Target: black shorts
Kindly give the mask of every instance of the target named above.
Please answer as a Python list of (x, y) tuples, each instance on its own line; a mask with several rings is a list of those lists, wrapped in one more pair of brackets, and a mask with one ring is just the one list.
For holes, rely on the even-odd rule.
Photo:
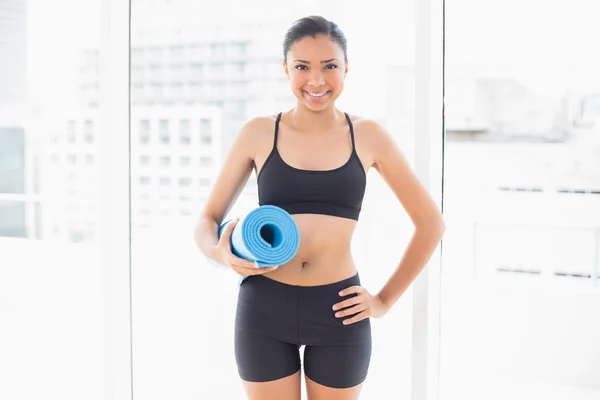
[(264, 382), (279, 379), (296, 373), (301, 367), (299, 348), (304, 345), (304, 372), (307, 377), (321, 385), (337, 388), (345, 388), (355, 386), (363, 382), (366, 378), (370, 362), (372, 346), (370, 320), (367, 318), (353, 324), (345, 325), (341, 322), (353, 315), (336, 318), (332, 305), (357, 295), (339, 296), (338, 292), (351, 286), (360, 285), (360, 279), (357, 275), (335, 283), (317, 286), (296, 286), (283, 283), (258, 275), (248, 277), (239, 288), (235, 325), (235, 356), (240, 377), (245, 381)]

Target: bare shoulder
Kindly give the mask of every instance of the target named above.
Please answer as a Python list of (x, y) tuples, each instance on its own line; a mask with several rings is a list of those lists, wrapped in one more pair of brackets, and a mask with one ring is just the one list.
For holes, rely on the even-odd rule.
[(369, 162), (375, 162), (382, 150), (384, 150), (390, 146), (395, 146), (396, 144), (389, 132), (383, 125), (383, 124), (373, 119), (356, 115), (349, 114), (350, 119), (354, 127), (355, 138), (358, 151), (362, 153)]
[(238, 140), (254, 155), (261, 152), (262, 148), (265, 146), (270, 146), (272, 141), (275, 123), (277, 115), (265, 115), (263, 116), (256, 116), (249, 119), (245, 122), (243, 124), (239, 130), (238, 136)]
[(385, 127), (380, 123), (373, 119), (356, 115), (349, 114), (350, 119), (354, 127), (355, 135), (357, 139), (363, 141), (361, 142), (369, 143), (380, 140), (385, 139), (386, 136), (389, 137), (389, 134)]
[(241, 135), (248, 135), (256, 137), (262, 135), (273, 128), (276, 121), (276, 115), (267, 115), (263, 116), (256, 116), (249, 119), (243, 124), (240, 130)]

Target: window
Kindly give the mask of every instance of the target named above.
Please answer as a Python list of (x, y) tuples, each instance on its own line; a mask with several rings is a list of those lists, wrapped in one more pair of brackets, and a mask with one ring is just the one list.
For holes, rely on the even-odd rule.
[(180, 138), (180, 144), (187, 145), (191, 144), (191, 121), (187, 119), (183, 120), (180, 120), (179, 126)]
[(209, 187), (211, 184), (211, 179), (205, 178), (200, 178), (199, 182), (201, 187)]
[(162, 144), (168, 144), (170, 141), (169, 122), (171, 121), (162, 119), (159, 123), (159, 130), (160, 140)]
[[(99, 307), (108, 294), (106, 283), (98, 280), (98, 272), (106, 270), (106, 247), (94, 232), (102, 225), (98, 211), (90, 208), (92, 204), (105, 202), (107, 196), (100, 188), (104, 184), (85, 161), (99, 132), (99, 115), (105, 115), (108, 99), (99, 101), (98, 60), (93, 53), (102, 53), (93, 38), (101, 38), (101, 0), (83, 0), (75, 2), (56, 2), (9, 0), (0, 2), (0, 275), (2, 342), (0, 370), (11, 370), (9, 378), (4, 373), (0, 385), (0, 398), (92, 398), (107, 389), (98, 379), (98, 365), (103, 363), (97, 333), (105, 331), (115, 321), (103, 318), (106, 314)], [(39, 362), (24, 369), (18, 366), (32, 354)], [(107, 163), (105, 149), (98, 149), (98, 160)], [(50, 368), (43, 367), (44, 360), (56, 359)], [(73, 389), (70, 395), (63, 390), (67, 385)], [(51, 383), (28, 385), (23, 382), (44, 382)], [(71, 38), (60, 32), (76, 32)]]
[(200, 143), (203, 144), (209, 145), (212, 143), (211, 128), (211, 121), (207, 119), (201, 119), (200, 122)]
[(72, 144), (76, 142), (76, 122), (74, 121), (70, 121), (68, 122), (67, 131), (67, 141)]
[(171, 158), (168, 156), (161, 156), (160, 159), (160, 165), (165, 166), (167, 166), (171, 164)]
[[(196, 305), (178, 301), (189, 296), (181, 291), (187, 290), (204, 303), (212, 301), (211, 288), (201, 291), (171, 281), (168, 274), (156, 274), (164, 264), (178, 255), (193, 251), (189, 240), (180, 238), (189, 233), (215, 182), (218, 166), (242, 123), (250, 118), (286, 108), (294, 99), (282, 68), (281, 45), (282, 35), (289, 26), (276, 16), (256, 13), (259, 8), (269, 10), (278, 5), (261, 0), (257, 3), (238, 1), (223, 14), (207, 3), (195, 2), (192, 8), (176, 5), (181, 2), (155, 1), (159, 7), (148, 7), (145, 0), (132, 0), (131, 29), (152, 31), (154, 36), (132, 35), (133, 48), (152, 42), (164, 50), (153, 62), (165, 66), (165, 74), (156, 80), (155, 85), (164, 85), (167, 96), (147, 91), (146, 101), (156, 107), (154, 114), (149, 114), (147, 105), (132, 103), (142, 115), (152, 115), (153, 144), (163, 144), (162, 137), (168, 137), (167, 145), (144, 148), (135, 140), (133, 154), (150, 154), (157, 165), (161, 156), (171, 157), (170, 168), (141, 168), (142, 174), (151, 178), (156, 187), (136, 185), (132, 190), (152, 192), (151, 216), (133, 223), (133, 269), (137, 271), (139, 291), (134, 291), (134, 302), (140, 315), (151, 315), (165, 326), (171, 325), (170, 316), (161, 311), (179, 309), (193, 315)], [(414, 82), (413, 14), (414, 2), (394, 2), (376, 0), (368, 5), (377, 11), (377, 18), (364, 18), (364, 5), (345, 2), (343, 10), (328, 6), (325, 1), (286, 3), (285, 20), (304, 16), (309, 8), (317, 14), (328, 14), (347, 33), (350, 62), (356, 61), (340, 104), (341, 109), (355, 110), (380, 121), (410, 154), (411, 144), (405, 142), (414, 136), (411, 86)], [(395, 235), (379, 235), (376, 240), (368, 240), (391, 216), (400, 219), (402, 209), (392, 194), (380, 188), (375, 172), (369, 174), (370, 197), (366, 199), (355, 243), (358, 258), (391, 267), (402, 256), (399, 243), (410, 230), (410, 220), (395, 221)], [(373, 364), (385, 365), (398, 359), (411, 360), (410, 342), (413, 295), (410, 290), (404, 296), (408, 311), (389, 320), (401, 320), (400, 326), (386, 326), (382, 331), (385, 337), (378, 343), (386, 352), (373, 353)], [(174, 366), (152, 349), (139, 347), (133, 355), (139, 364), (144, 359), (159, 360), (138, 371), (138, 382), (143, 382), (148, 392), (165, 393), (176, 384), (173, 376), (165, 368), (189, 369), (183, 361)], [(191, 324), (177, 338), (170, 331), (158, 332), (149, 320), (141, 318), (134, 321), (134, 330), (156, 342), (175, 346), (173, 353), (196, 351), (190, 343), (201, 334), (212, 343), (219, 343), (223, 336), (212, 332), (199, 332)], [(365, 388), (361, 398), (376, 399), (389, 392), (400, 398), (410, 398), (410, 362), (396, 368), (379, 368), (378, 382), (389, 385)], [(211, 379), (191, 382), (184, 391), (205, 399), (213, 397), (216, 389), (222, 398), (244, 398), (243, 389), (233, 384), (236, 376), (223, 376), (217, 381)], [(224, 218), (232, 218), (256, 205), (256, 183), (252, 177)], [(176, 281), (194, 282), (191, 275), (201, 263), (188, 257), (180, 257)], [(232, 358), (222, 357), (218, 361), (204, 360), (199, 366), (201, 372), (207, 368), (236, 371)], [(161, 297), (170, 307), (157, 309), (145, 294), (157, 288), (174, 295)], [(381, 282), (390, 268), (363, 268), (365, 282)], [(180, 64), (186, 72), (180, 73), (172, 68), (178, 47), (183, 47)], [(179, 100), (171, 96), (172, 84), (180, 82), (185, 87)], [(207, 266), (202, 270), (203, 280), (208, 282), (220, 272)], [(225, 313), (204, 316), (219, 325), (229, 320)], [(387, 56), (373, 68), (363, 68), (372, 60), (381, 58), (383, 52)], [(171, 194), (168, 206), (161, 204), (160, 195)], [(160, 187), (161, 177), (171, 179), (169, 186)], [(160, 134), (160, 119), (165, 121), (164, 135)], [(230, 21), (235, 21), (235, 31), (226, 26)], [(171, 211), (168, 217), (161, 215), (162, 210)], [(234, 298), (221, 291), (225, 300)], [(141, 222), (151, 227), (144, 232)]]
[(89, 120), (85, 120), (85, 142), (88, 144), (92, 144), (94, 140), (94, 136), (93, 121)]
[(140, 143), (143, 144), (148, 144), (150, 141), (150, 124), (149, 120), (141, 120), (140, 123), (139, 129), (140, 135)]
[(191, 164), (191, 158), (187, 156), (183, 156), (185, 157), (180, 157), (180, 163), (178, 163), (182, 166), (190, 166)]
[(172, 83), (170, 88), (171, 90), (171, 97), (174, 97), (177, 101), (182, 96), (183, 92), (183, 85), (180, 83)]
[(200, 166), (203, 167), (208, 167), (212, 166), (212, 157), (204, 156), (200, 158)]
[[(446, 141), (444, 149), (444, 212), (449, 223), (444, 241), (442, 277), (444, 328), (441, 368), (442, 400), (465, 396), (464, 388), (484, 379), (483, 391), (501, 389), (503, 397), (519, 400), (546, 396), (577, 400), (600, 397), (599, 387), (591, 385), (591, 377), (570, 377), (575, 360), (593, 359), (600, 349), (598, 340), (587, 340), (580, 333), (598, 329), (587, 313), (590, 299), (599, 299), (600, 197), (589, 190), (600, 185), (598, 126), (586, 125), (584, 104), (589, 95), (600, 93), (600, 61), (596, 51), (600, 28), (597, 22), (597, 2), (558, 0), (541, 14), (534, 1), (512, 2), (454, 0), (446, 2), (446, 42), (445, 73), (446, 91), (445, 112)], [(559, 357), (548, 358), (543, 346), (557, 342), (572, 344), (562, 349)], [(594, 362), (588, 370), (598, 376), (600, 364)], [(565, 193), (563, 189), (580, 190), (579, 194)], [(590, 141), (592, 132), (596, 132), (596, 139)], [(535, 19), (535, 30), (529, 22)]]
[(183, 177), (179, 178), (179, 186), (184, 187), (189, 187), (191, 184), (191, 179), (186, 177)]
[(171, 47), (170, 52), (171, 63), (175, 65), (176, 65), (180, 64), (183, 60), (184, 56), (184, 48), (181, 46), (173, 46), (175, 47)]

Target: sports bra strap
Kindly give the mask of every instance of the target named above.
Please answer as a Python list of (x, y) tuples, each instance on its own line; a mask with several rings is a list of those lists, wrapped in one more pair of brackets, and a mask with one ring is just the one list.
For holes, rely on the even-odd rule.
[(350, 128), (351, 137), (352, 143), (353, 152), (355, 152), (356, 151), (355, 144), (354, 134), (353, 125), (349, 116), (345, 111), (344, 113), (345, 115)]
[(282, 114), (282, 112), (280, 112), (277, 117), (275, 127), (274, 137), (273, 148), (276, 148), (277, 144), (277, 140), (279, 124)]

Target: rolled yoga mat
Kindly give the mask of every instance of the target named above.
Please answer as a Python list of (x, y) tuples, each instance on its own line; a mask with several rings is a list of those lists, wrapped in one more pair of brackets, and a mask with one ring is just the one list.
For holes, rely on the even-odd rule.
[[(232, 253), (246, 260), (255, 262), (260, 267), (278, 266), (287, 263), (295, 256), (300, 244), (300, 234), (297, 224), (288, 212), (279, 207), (265, 204), (254, 209), (239, 220), (232, 233), (231, 238)], [(219, 238), (226, 226), (234, 220), (230, 219), (221, 225), (218, 232)], [(240, 277), (239, 284), (243, 281), (246, 277)]]

